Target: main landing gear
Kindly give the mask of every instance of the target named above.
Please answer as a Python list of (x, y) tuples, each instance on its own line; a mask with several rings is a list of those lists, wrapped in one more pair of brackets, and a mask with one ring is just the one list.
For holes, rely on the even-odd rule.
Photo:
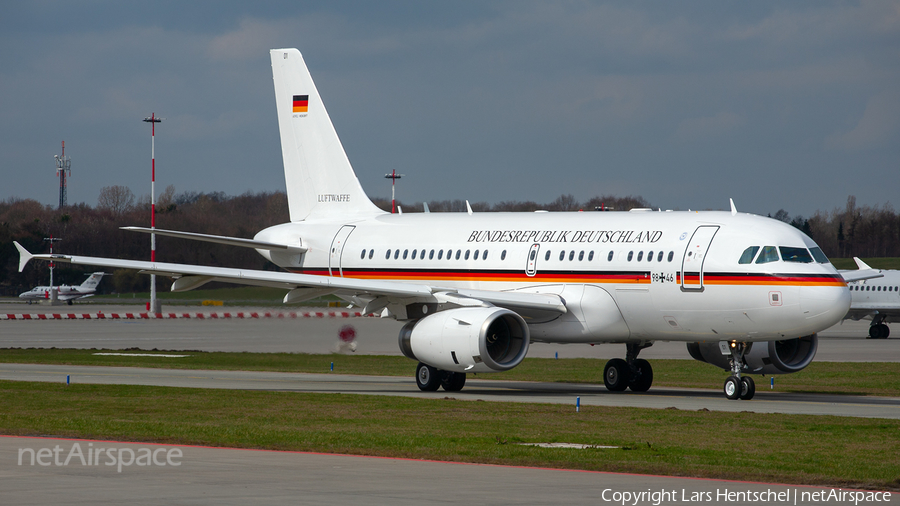
[(653, 379), (653, 372), (650, 363), (646, 360), (636, 358), (641, 350), (653, 345), (651, 343), (627, 343), (626, 359), (612, 359), (608, 361), (604, 369), (604, 383), (609, 391), (624, 391), (627, 387), (636, 392), (645, 392), (651, 387)]
[(741, 377), (741, 371), (743, 364), (743, 354), (750, 349), (745, 343), (737, 342), (728, 343), (730, 354), (729, 361), (732, 375), (726, 379), (723, 388), (726, 397), (730, 400), (738, 400), (736, 399), (751, 400), (755, 393), (755, 383), (751, 377)]
[(464, 387), (466, 380), (466, 374), (456, 372), (444, 371), (420, 362), (417, 366), (416, 371), (416, 382), (419, 389), (423, 391), (436, 391), (442, 387), (445, 391), (452, 392), (460, 391)]
[(890, 329), (887, 325), (883, 323), (884, 319), (884, 315), (877, 315), (873, 321), (869, 329), (869, 339), (887, 339), (890, 334)]

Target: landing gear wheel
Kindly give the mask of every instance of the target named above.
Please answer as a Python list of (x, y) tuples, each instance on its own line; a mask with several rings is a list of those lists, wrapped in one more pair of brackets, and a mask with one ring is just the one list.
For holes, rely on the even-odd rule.
[(416, 382), (419, 389), (423, 391), (436, 391), (441, 385), (441, 375), (437, 369), (424, 363), (418, 363), (416, 371)]
[(652, 384), (653, 378), (653, 373), (651, 365), (647, 360), (641, 359), (636, 359), (633, 363), (633, 373), (629, 386), (632, 391), (639, 392), (644, 392), (648, 391)]
[(735, 400), (739, 398), (741, 393), (742, 387), (740, 379), (734, 376), (730, 376), (725, 382), (723, 387), (726, 397), (730, 400)]
[(870, 326), (869, 333), (869, 338), (874, 339), (886, 339), (890, 334), (890, 329), (887, 325), (882, 323)]
[(604, 382), (607, 389), (615, 392), (624, 391), (628, 386), (630, 382), (631, 371), (626, 361), (621, 359), (616, 358), (608, 361), (604, 369)]
[(740, 400), (748, 400), (752, 399), (755, 394), (755, 384), (754, 380), (750, 377), (741, 377), (741, 385)]
[(466, 374), (454, 372), (442, 371), (441, 374), (441, 385), (445, 391), (452, 392), (460, 391), (464, 387), (466, 380)]

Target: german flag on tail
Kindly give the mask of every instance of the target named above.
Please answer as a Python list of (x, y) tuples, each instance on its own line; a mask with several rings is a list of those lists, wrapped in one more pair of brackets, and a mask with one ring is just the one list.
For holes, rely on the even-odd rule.
[(293, 113), (304, 113), (308, 112), (308, 95), (293, 95)]

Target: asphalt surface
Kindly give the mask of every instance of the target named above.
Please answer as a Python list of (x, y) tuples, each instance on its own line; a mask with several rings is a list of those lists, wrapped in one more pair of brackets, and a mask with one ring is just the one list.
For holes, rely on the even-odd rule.
[[(256, 504), (345, 504), (370, 505), (472, 504), (485, 505), (554, 504), (578, 505), (623, 504), (623, 494), (649, 494), (624, 503), (636, 506), (687, 504), (690, 497), (709, 497), (708, 504), (823, 504), (811, 494), (843, 493), (842, 489), (774, 484), (500, 466), (337, 455), (108, 442), (46, 438), (0, 437), (0, 495), (4, 504), (27, 505), (67, 504), (72, 505), (121, 504), (214, 504), (218, 506)], [(104, 451), (96, 466), (76, 456), (102, 447)], [(37, 459), (37, 452), (60, 454), (59, 465), (51, 458)], [(877, 497), (882, 501), (898, 501), (900, 494), (881, 493)], [(151, 465), (137, 466), (137, 456), (153, 454), (142, 461)], [(549, 449), (544, 451), (609, 451), (605, 450)], [(781, 500), (766, 493), (783, 494)], [(850, 500), (830, 504), (854, 504)], [(76, 455), (64, 465), (69, 454)]]
[[(339, 331), (349, 325), (355, 330), (358, 354), (400, 355), (397, 339), (402, 323), (389, 319), (365, 317), (349, 318), (332, 317), (316, 318), (286, 318), (214, 320), (87, 320), (57, 321), (0, 321), (0, 347), (89, 348), (124, 349), (128, 348), (241, 352), (285, 352), (330, 353), (337, 350)], [(896, 338), (881, 340), (866, 339), (869, 322), (846, 321), (821, 333), (817, 361), (885, 362), (900, 362), (900, 325), (895, 330)], [(529, 352), (529, 357), (590, 358), (623, 358), (625, 350), (622, 344), (572, 345), (534, 343)], [(115, 313), (138, 312), (140, 307), (77, 304), (73, 306), (56, 306), (0, 303), (0, 314), (91, 312)], [(648, 359), (691, 359), (684, 344), (679, 342), (659, 342), (641, 352), (641, 357)], [(165, 312), (259, 311), (261, 308), (163, 307)], [(305, 308), (287, 307), (283, 308), (266, 308), (262, 311), (303, 311)], [(324, 308), (312, 308), (320, 313)]]

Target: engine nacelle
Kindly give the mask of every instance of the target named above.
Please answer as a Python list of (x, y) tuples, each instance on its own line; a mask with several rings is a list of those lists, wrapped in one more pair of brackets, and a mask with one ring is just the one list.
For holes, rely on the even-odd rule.
[[(744, 354), (745, 365), (742, 370), (743, 373), (772, 375), (798, 372), (808, 366), (812, 361), (817, 351), (818, 341), (816, 333), (808, 336), (786, 340), (748, 343), (749, 349)], [(726, 370), (730, 370), (729, 356), (721, 353), (717, 342), (710, 343), (688, 343), (687, 347), (690, 354), (694, 359), (711, 364)]]
[(518, 365), (526, 356), (530, 341), (529, 329), (523, 318), (514, 312), (507, 309), (492, 307), (478, 307), (452, 309), (436, 313), (415, 321), (408, 322), (401, 330), (399, 337), (399, 346), (405, 356), (445, 371), (462, 372), (495, 372), (506, 371)]

